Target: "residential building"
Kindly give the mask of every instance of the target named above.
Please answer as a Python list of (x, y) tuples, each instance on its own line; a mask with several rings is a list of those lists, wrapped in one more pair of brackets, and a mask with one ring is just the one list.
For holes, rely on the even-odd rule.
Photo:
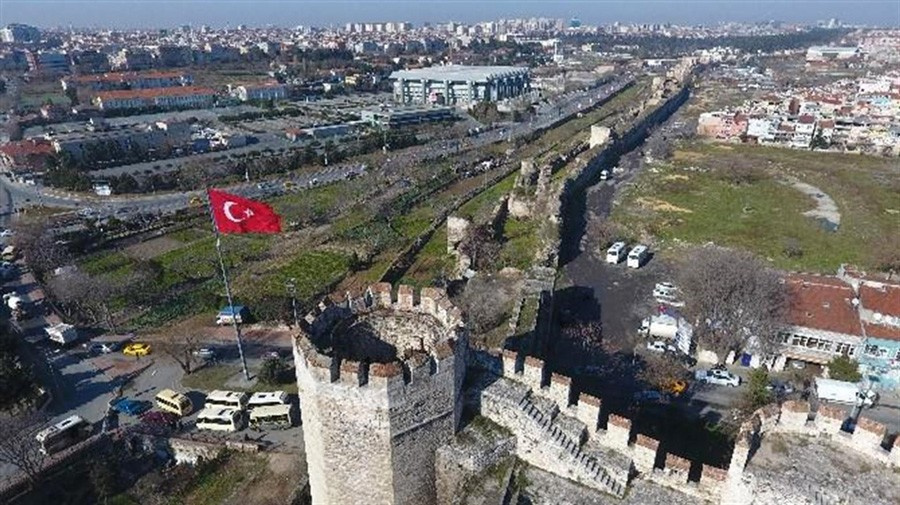
[(64, 52), (54, 51), (30, 51), (26, 52), (26, 57), (28, 64), (29, 71), (47, 74), (60, 74), (69, 72), (71, 63), (68, 54)]
[(865, 339), (862, 351), (858, 358), (862, 372), (881, 388), (890, 389), (900, 389), (900, 283), (883, 279), (869, 277), (850, 268), (843, 267), (838, 274), (857, 290), (859, 298), (859, 312), (862, 323), (862, 328)]
[(526, 67), (478, 66), (446, 65), (417, 69), (395, 71), (390, 76), (394, 81), (394, 98), (397, 102), (407, 104), (419, 104), (430, 103), (448, 105), (461, 105), (466, 106), (485, 101), (498, 101), (521, 96), (530, 91), (530, 72)]
[(820, 365), (825, 365), (836, 356), (845, 355), (856, 359), (862, 351), (864, 338), (861, 333), (861, 322), (857, 309), (858, 301), (856, 293), (851, 285), (836, 277), (798, 274), (790, 274), (785, 279), (789, 302), (786, 327), (781, 334), (782, 350), (774, 361), (774, 370), (782, 370), (788, 361), (793, 360)]
[(270, 83), (265, 83), (249, 85), (242, 85), (231, 88), (231, 95), (242, 101), (253, 101), (282, 100), (286, 98), (287, 94), (287, 89), (285, 85), (275, 82)]
[(104, 91), (97, 93), (93, 101), (101, 110), (155, 108), (203, 108), (213, 106), (218, 95), (213, 89), (193, 86), (175, 87), (127, 90)]
[(43, 172), (48, 158), (55, 152), (50, 142), (44, 139), (29, 139), (20, 141), (13, 141), (0, 146), (0, 169), (16, 178), (20, 178), (25, 175)]
[(145, 70), (152, 68), (154, 62), (152, 53), (148, 50), (137, 48), (125, 48), (114, 54), (110, 55), (110, 63), (113, 68), (117, 70), (128, 70), (132, 71)]
[(177, 67), (190, 65), (193, 61), (193, 52), (189, 46), (171, 45), (162, 45), (156, 48), (156, 67)]
[(819, 46), (812, 46), (807, 50), (806, 57), (806, 61), (811, 62), (815, 62), (833, 60), (845, 60), (853, 58), (858, 58), (861, 54), (859, 47), (841, 47)]
[(143, 73), (131, 72), (120, 72), (92, 75), (84, 75), (68, 77), (61, 80), (62, 89), (67, 90), (73, 87), (77, 89), (85, 89), (93, 91), (127, 90), (174, 87), (179, 86), (190, 86), (193, 82), (192, 76), (183, 72), (174, 72), (152, 71)]
[(28, 25), (14, 23), (8, 25), (4, 28), (0, 30), (0, 41), (7, 43), (30, 43), (39, 42), (41, 38), (41, 34), (38, 28)]

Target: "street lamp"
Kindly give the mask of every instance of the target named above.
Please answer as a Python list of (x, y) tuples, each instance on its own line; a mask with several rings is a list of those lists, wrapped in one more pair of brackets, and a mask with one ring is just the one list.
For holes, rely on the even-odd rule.
[(286, 281), (285, 285), (291, 297), (292, 307), (292, 311), (295, 328), (299, 328), (299, 321), (297, 309), (296, 296), (296, 278), (290, 278)]

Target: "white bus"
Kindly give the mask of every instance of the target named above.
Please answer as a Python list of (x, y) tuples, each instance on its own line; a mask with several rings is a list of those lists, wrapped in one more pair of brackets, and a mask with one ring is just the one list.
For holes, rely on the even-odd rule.
[(649, 252), (648, 248), (643, 245), (639, 245), (632, 249), (627, 258), (627, 266), (630, 268), (640, 268), (645, 262), (648, 256)]
[(246, 392), (239, 392), (218, 390), (214, 390), (208, 394), (205, 400), (205, 407), (221, 407), (242, 410), (246, 410), (249, 396)]
[(234, 432), (243, 429), (244, 425), (244, 418), (242, 410), (227, 408), (214, 407), (212, 408), (204, 408), (198, 415), (196, 422), (197, 429), (202, 430), (208, 430)]
[(189, 398), (185, 395), (170, 389), (164, 389), (157, 394), (155, 398), (156, 405), (160, 410), (173, 413), (182, 416), (189, 415), (193, 410), (193, 405)]
[(293, 426), (295, 422), (295, 415), (293, 407), (290, 405), (283, 404), (279, 405), (257, 407), (251, 411), (249, 423), (251, 428), (257, 430), (265, 428), (287, 429)]
[(626, 253), (626, 246), (625, 242), (620, 242), (613, 243), (607, 251), (606, 258), (606, 262), (610, 264), (617, 264), (622, 261), (625, 257)]
[(81, 416), (73, 415), (37, 433), (35, 437), (40, 446), (40, 452), (46, 455), (52, 454), (72, 445), (85, 438), (90, 434), (91, 427)]
[(256, 408), (270, 406), (279, 406), (288, 404), (288, 396), (286, 392), (282, 391), (275, 391), (273, 392), (257, 392), (252, 394), (249, 399), (247, 406), (251, 411)]

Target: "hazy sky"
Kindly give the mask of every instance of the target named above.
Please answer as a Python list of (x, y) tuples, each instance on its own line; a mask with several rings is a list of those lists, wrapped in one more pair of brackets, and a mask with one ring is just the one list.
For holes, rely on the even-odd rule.
[(464, 22), (514, 17), (579, 17), (585, 24), (598, 24), (615, 22), (696, 23), (712, 24), (722, 21), (763, 21), (773, 19), (792, 22), (813, 22), (821, 19), (838, 18), (846, 22), (900, 26), (900, 0), (698, 0), (688, 1), (666, 0), (329, 0), (0, 0), (0, 24), (19, 22), (43, 26), (108, 27), (171, 27), (186, 24), (219, 26), (243, 24), (254, 26), (273, 24), (281, 26), (341, 24), (350, 21), (410, 21), (416, 24), (454, 20)]

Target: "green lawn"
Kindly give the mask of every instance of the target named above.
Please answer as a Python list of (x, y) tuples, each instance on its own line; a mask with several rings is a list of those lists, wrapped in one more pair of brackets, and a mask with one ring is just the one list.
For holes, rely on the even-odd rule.
[[(182, 378), (182, 387), (190, 390), (207, 391), (226, 389), (231, 390), (240, 390), (250, 392), (281, 390), (294, 395), (297, 391), (296, 381), (290, 381), (284, 384), (272, 385), (255, 382), (250, 388), (241, 388), (230, 381), (242, 374), (241, 367), (237, 365), (214, 365), (201, 368)], [(259, 371), (250, 368), (251, 376)]]
[(414, 263), (407, 271), (400, 281), (401, 284), (407, 284), (419, 287), (433, 286), (434, 282), (443, 275), (450, 275), (455, 265), (455, 260), (453, 256), (447, 253), (447, 235), (446, 224), (437, 229), (430, 239), (418, 254)]
[[(704, 144), (688, 144), (675, 153), (672, 164), (659, 164), (643, 173), (625, 194), (611, 217), (633, 236), (655, 237), (663, 248), (680, 243), (703, 244), (709, 242), (750, 250), (783, 269), (833, 273), (842, 262), (872, 267), (874, 263), (873, 251), (880, 237), (896, 236), (898, 225), (897, 211), (900, 207), (900, 169), (894, 160), (860, 156), (809, 152), (753, 146), (720, 146)], [(817, 187), (835, 200), (841, 214), (841, 225), (837, 232), (826, 231), (817, 221), (802, 214), (816, 206), (811, 198), (781, 182), (790, 176)], [(736, 170), (750, 170), (753, 175), (749, 181), (736, 183), (730, 176)], [(792, 243), (798, 245), (803, 254), (790, 256), (785, 251), (785, 246)], [(702, 170), (684, 170), (684, 167), (697, 167)]]
[(533, 262), (538, 246), (538, 231), (541, 221), (530, 219), (521, 220), (511, 217), (505, 221), (503, 233), (504, 242), (500, 257), (502, 266), (509, 266), (524, 270), (528, 269)]
[(479, 216), (486, 216), (498, 203), (501, 197), (511, 191), (519, 172), (515, 171), (501, 180), (499, 182), (470, 200), (459, 208), (455, 214), (461, 217), (472, 220)]
[(321, 295), (331, 286), (339, 281), (349, 272), (351, 265), (351, 256), (331, 251), (313, 251), (302, 251), (284, 265), (259, 274), (253, 274), (241, 277), (235, 285), (235, 295), (253, 306), (254, 302), (262, 303), (270, 297), (287, 297), (285, 284), (288, 279), (295, 278), (297, 298), (303, 302), (309, 302)]

